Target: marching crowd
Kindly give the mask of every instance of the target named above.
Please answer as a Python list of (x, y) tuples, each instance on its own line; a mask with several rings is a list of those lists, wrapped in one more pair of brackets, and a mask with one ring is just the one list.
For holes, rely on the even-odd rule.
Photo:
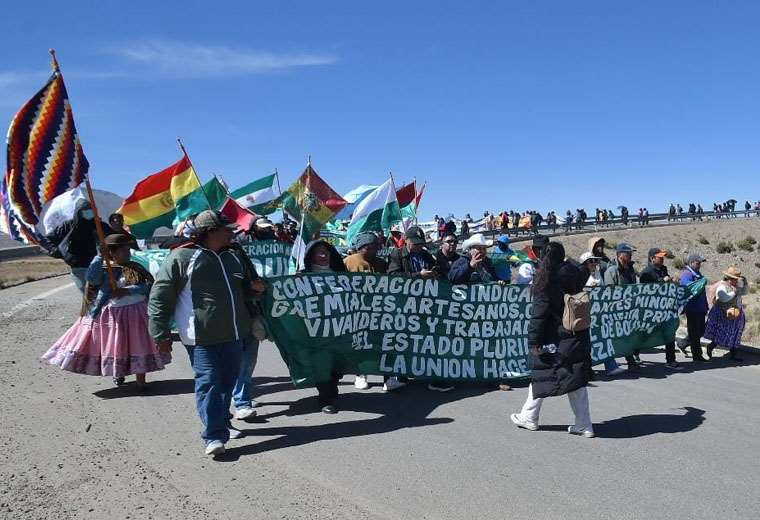
[[(166, 246), (172, 249), (155, 279), (129, 256), (138, 245), (118, 214), (110, 215), (103, 250), (97, 251), (93, 209), (83, 204), (72, 223), (48, 237), (51, 250), (67, 262), (84, 297), (81, 315), (67, 332), (42, 356), (47, 362), (76, 373), (114, 377), (115, 384), (123, 385), (126, 377), (135, 374), (137, 390), (145, 389), (147, 373), (163, 369), (172, 360), (174, 328), (189, 358), (195, 377), (195, 399), (207, 455), (222, 454), (229, 439), (240, 435), (230, 419), (246, 420), (256, 414), (252, 380), (260, 341), (267, 336), (259, 300), (268, 288), (235, 238), (240, 229), (218, 211), (206, 210), (184, 223)], [(684, 271), (672, 277), (664, 263), (668, 253), (656, 247), (647, 250), (646, 267), (639, 272), (634, 267), (635, 248), (625, 242), (615, 245), (613, 258), (609, 258), (604, 237), (591, 237), (587, 250), (577, 260), (568, 258), (562, 244), (538, 234), (524, 251), (515, 251), (507, 233), (492, 241), (477, 233), (461, 242), (454, 228), (442, 229), (440, 248), (431, 254), (429, 241), (421, 227), (411, 226), (403, 234), (397, 230), (390, 238), (367, 231), (357, 234), (345, 259), (326, 239), (315, 239), (306, 246), (302, 272), (366, 272), (449, 280), (457, 284), (497, 282), (532, 285), (533, 303), (528, 337), (533, 365), (527, 399), (521, 410), (510, 417), (517, 427), (537, 430), (542, 399), (567, 394), (575, 419), (568, 433), (594, 437), (586, 385), (593, 377), (589, 329), (571, 330), (564, 320), (566, 311), (583, 312), (583, 308), (569, 309), (566, 296), (582, 294), (597, 286), (643, 283), (681, 283), (695, 294), (685, 307), (690, 354), (694, 363), (709, 362), (716, 344), (729, 349), (730, 358), (739, 362), (737, 350), (745, 324), (741, 300), (749, 286), (737, 267), (728, 268), (719, 282), (709, 285), (700, 270), (705, 259), (698, 253), (689, 254)], [(317, 365), (334, 367), (330, 374), (315, 374), (320, 410), (328, 414), (338, 413), (338, 382), (348, 370), (337, 356)], [(280, 229), (263, 217), (249, 231), (255, 238), (293, 240), (292, 229), (286, 225)], [(643, 369), (638, 351), (626, 356), (626, 370), (612, 357), (604, 362), (608, 376)], [(676, 361), (676, 344), (666, 344), (665, 366), (672, 371), (683, 368)], [(404, 378), (384, 377), (383, 390), (396, 392), (410, 382)], [(428, 380), (428, 389), (447, 393), (454, 388), (450, 380)], [(355, 374), (354, 387), (365, 390), (369, 385), (366, 374)], [(508, 260), (497, 264), (487, 255), (490, 247)], [(378, 256), (379, 249), (393, 245), (387, 260)], [(510, 390), (507, 381), (497, 381), (499, 389)], [(711, 341), (703, 355), (701, 338)], [(314, 355), (335, 356), (326, 351)]]

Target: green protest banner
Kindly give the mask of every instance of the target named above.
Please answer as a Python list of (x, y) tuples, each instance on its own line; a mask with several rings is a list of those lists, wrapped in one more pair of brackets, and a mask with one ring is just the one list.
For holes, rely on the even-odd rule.
[[(263, 304), (268, 328), (297, 386), (307, 386), (330, 379), (331, 372), (386, 375), (478, 381), (526, 377), (530, 372), (527, 337), (531, 306), (530, 286), (489, 284), (452, 285), (445, 281), (361, 273), (309, 274), (272, 279)], [(686, 288), (673, 284), (639, 284), (596, 288), (592, 292), (592, 358), (596, 364), (611, 356), (620, 356), (673, 341), (678, 324), (679, 308), (687, 299)]]
[[(267, 278), (282, 276), (288, 274), (288, 261), (290, 257), (292, 246), (291, 244), (273, 240), (260, 240), (241, 243), (242, 248), (251, 260), (260, 276)], [(165, 249), (153, 249), (141, 251), (133, 251), (131, 259), (146, 268), (155, 277), (162, 263), (171, 251)]]

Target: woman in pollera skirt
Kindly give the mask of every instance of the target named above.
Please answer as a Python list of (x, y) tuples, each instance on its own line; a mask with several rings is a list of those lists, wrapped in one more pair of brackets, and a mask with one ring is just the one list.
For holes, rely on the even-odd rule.
[(729, 359), (739, 362), (743, 360), (736, 354), (746, 323), (746, 319), (742, 303), (742, 296), (748, 293), (748, 284), (746, 279), (738, 268), (732, 266), (723, 273), (723, 280), (717, 283), (708, 293), (714, 292), (714, 296), (710, 294), (712, 306), (708, 314), (704, 337), (712, 341), (707, 350), (708, 357), (712, 358), (713, 346), (718, 345), (729, 349)]
[(43, 355), (42, 359), (65, 370), (81, 374), (112, 377), (117, 385), (123, 384), (125, 376), (135, 374), (138, 390), (145, 389), (145, 373), (163, 369), (171, 360), (171, 353), (159, 352), (148, 331), (147, 298), (154, 278), (140, 265), (130, 260), (130, 239), (124, 235), (117, 234), (106, 237), (106, 245), (112, 261), (112, 269), (117, 288), (112, 291), (104, 261), (99, 255), (94, 258), (88, 269), (86, 277), (87, 283), (82, 315), (66, 333)]

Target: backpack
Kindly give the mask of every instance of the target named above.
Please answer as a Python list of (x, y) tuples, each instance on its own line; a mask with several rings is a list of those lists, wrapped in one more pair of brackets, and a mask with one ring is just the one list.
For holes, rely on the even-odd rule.
[(565, 306), (562, 318), (562, 326), (567, 330), (573, 333), (588, 330), (591, 325), (591, 309), (590, 292), (586, 291), (582, 291), (575, 294), (564, 294), (564, 300)]

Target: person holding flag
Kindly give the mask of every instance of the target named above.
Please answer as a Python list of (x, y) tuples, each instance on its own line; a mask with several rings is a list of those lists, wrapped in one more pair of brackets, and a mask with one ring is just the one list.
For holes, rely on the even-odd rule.
[(117, 286), (112, 289), (107, 276), (104, 257), (100, 255), (95, 256), (87, 269), (86, 277), (87, 287), (82, 315), (66, 333), (43, 355), (42, 359), (65, 370), (86, 375), (112, 376), (117, 385), (123, 384), (125, 376), (135, 374), (137, 382), (137, 390), (145, 390), (146, 373), (163, 369), (172, 359), (166, 346), (159, 350), (148, 332), (147, 297), (154, 279), (140, 264), (130, 261), (131, 241), (126, 235), (114, 234), (106, 236), (107, 254), (113, 263), (111, 267)]

